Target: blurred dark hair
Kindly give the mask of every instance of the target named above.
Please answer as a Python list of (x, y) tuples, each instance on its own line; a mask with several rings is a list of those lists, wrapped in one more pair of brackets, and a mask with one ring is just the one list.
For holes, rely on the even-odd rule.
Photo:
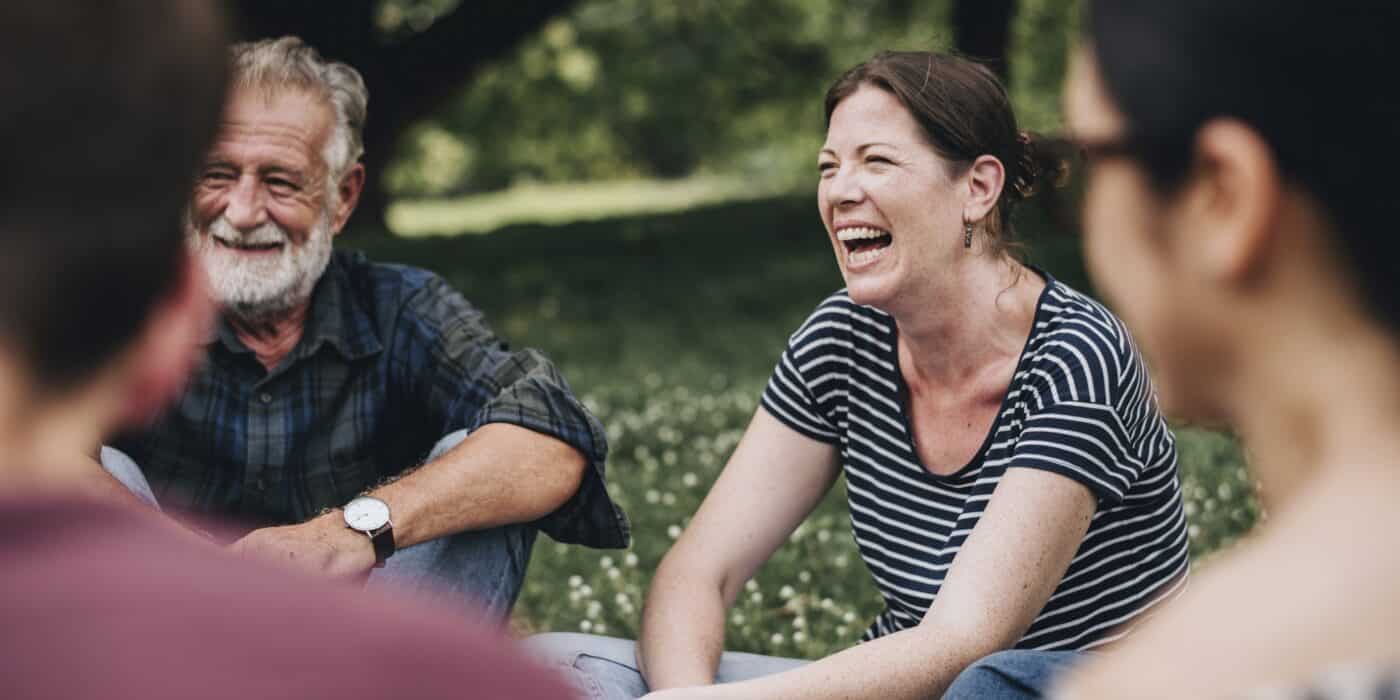
[(1392, 329), (1400, 329), (1400, 288), (1390, 251), (1400, 212), (1391, 172), (1400, 158), (1400, 96), (1393, 73), (1400, 60), (1400, 4), (1370, 0), (1169, 0), (1091, 0), (1087, 33), (1106, 91), (1124, 115), (1138, 157), (1159, 190), (1169, 191), (1181, 184), (1191, 170), (1196, 133), (1207, 121), (1219, 117), (1235, 118), (1251, 126), (1272, 150), (1282, 177), (1310, 194), (1333, 224), (1339, 245), (1349, 259), (1372, 308)]
[(227, 58), (222, 16), (213, 3), (190, 0), (148, 0), (136, 8), (124, 3), (0, 2), (0, 186), (0, 343), (21, 354), (39, 384), (57, 390), (82, 380), (130, 343), (158, 298), (174, 286), (183, 244), (182, 217), (197, 166), (213, 135), (225, 93)]
[(1019, 130), (1005, 87), (990, 69), (970, 59), (945, 53), (883, 51), (844, 73), (830, 86), (824, 102), (827, 124), (838, 104), (864, 86), (874, 86), (892, 94), (910, 111), (933, 149), (954, 166), (954, 175), (961, 175), (980, 155), (994, 155), (1005, 167), (1005, 182), (996, 207), (986, 224), (995, 251), (1008, 254), (1015, 244), (1011, 216), (1016, 203), (1066, 181), (1069, 173), (1069, 150), (1063, 142), (1049, 140)]

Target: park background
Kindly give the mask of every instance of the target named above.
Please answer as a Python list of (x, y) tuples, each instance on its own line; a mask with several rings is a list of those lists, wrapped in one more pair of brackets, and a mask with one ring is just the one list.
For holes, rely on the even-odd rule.
[[(1059, 88), (1080, 19), (1079, 0), (345, 0), (335, 3), (234, 2), (248, 37), (300, 34), (328, 55), (362, 69), (371, 89), (366, 161), (372, 179), (365, 200), (339, 245), (364, 249), (376, 259), (424, 266), (447, 277), (513, 345), (537, 347), (553, 358), (608, 431), (610, 491), (634, 524), (628, 551), (596, 551), (539, 539), (512, 625), (519, 631), (581, 631), (629, 637), (637, 633), (643, 595), (659, 559), (689, 520), (742, 434), (786, 339), (821, 299), (843, 285), (816, 209), (816, 153), (825, 137), (821, 97), (837, 74), (881, 49), (955, 49), (984, 58), (1005, 77), (1023, 129), (1052, 133), (1060, 128)], [(843, 484), (839, 484), (747, 587), (729, 618), (727, 648), (787, 656), (817, 657), (853, 644), (882, 605), (851, 539)], [(1177, 424), (1192, 553), (1200, 567), (1262, 518), (1239, 447), (1228, 434)], [(1027, 244), (1026, 257), (1061, 280), (1089, 292), (1072, 226), (1031, 205), (1018, 212), (1017, 230)]]

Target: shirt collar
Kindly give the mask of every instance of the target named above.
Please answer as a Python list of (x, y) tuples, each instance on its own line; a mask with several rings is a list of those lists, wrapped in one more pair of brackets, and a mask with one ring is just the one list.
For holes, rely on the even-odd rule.
[[(347, 360), (355, 360), (382, 352), (382, 345), (375, 331), (375, 325), (355, 292), (345, 259), (354, 253), (336, 251), (315, 287), (306, 327), (302, 337), (291, 356), (298, 359), (314, 355), (324, 344), (333, 347)], [(231, 353), (248, 353), (252, 352), (239, 339), (226, 317), (221, 317), (207, 340), (208, 344), (220, 343)]]

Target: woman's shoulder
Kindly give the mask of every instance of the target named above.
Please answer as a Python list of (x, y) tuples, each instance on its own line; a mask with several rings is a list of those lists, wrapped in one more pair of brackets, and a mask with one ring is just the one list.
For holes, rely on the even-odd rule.
[(1141, 369), (1138, 352), (1126, 328), (1120, 320), (1100, 302), (1052, 277), (1048, 282), (1037, 310), (1034, 327), (1027, 351), (1031, 376), (1062, 385), (1068, 384), (1085, 389), (1089, 395), (1102, 399), (1113, 395), (1125, 377)]
[(893, 342), (893, 320), (889, 315), (872, 307), (858, 304), (852, 300), (845, 288), (835, 291), (820, 302), (789, 338), (789, 347), (801, 348), (823, 341), (837, 339), (844, 343), (852, 342), (886, 344)]

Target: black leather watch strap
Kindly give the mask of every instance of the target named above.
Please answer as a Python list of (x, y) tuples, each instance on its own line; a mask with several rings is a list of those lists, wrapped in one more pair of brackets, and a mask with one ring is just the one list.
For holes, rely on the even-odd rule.
[(392, 524), (386, 524), (384, 527), (369, 535), (375, 551), (375, 568), (382, 568), (389, 557), (396, 552), (396, 547)]

